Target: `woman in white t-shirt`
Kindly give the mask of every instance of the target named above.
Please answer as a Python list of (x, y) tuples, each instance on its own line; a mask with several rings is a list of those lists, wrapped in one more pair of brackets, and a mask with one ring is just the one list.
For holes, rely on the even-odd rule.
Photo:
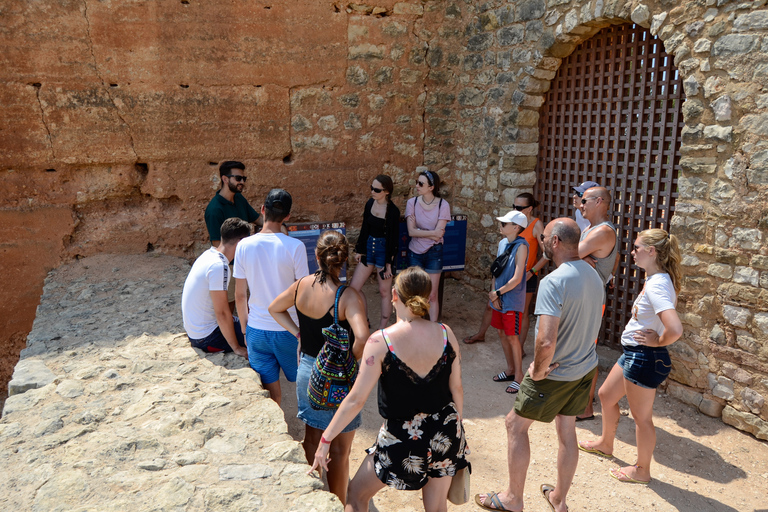
[(636, 426), (637, 459), (634, 465), (610, 470), (611, 475), (620, 481), (645, 484), (650, 482), (650, 465), (656, 441), (655, 429), (652, 421), (653, 405), (656, 389), (667, 377), (672, 369), (667, 347), (682, 336), (682, 326), (675, 308), (682, 281), (681, 260), (677, 238), (661, 229), (650, 229), (639, 233), (632, 252), (636, 265), (645, 271), (647, 276), (643, 290), (633, 304), (631, 320), (627, 323), (621, 339), (624, 353), (613, 368), (599, 392), (602, 408), (602, 435), (595, 441), (579, 442), (579, 449), (605, 457), (612, 457), (613, 447), (620, 416), (618, 401), (626, 394)]

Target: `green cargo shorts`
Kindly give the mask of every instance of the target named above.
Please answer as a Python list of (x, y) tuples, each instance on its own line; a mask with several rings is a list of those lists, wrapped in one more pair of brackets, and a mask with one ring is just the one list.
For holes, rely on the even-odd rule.
[(598, 368), (594, 369), (577, 381), (558, 381), (547, 379), (539, 381), (533, 381), (527, 372), (522, 382), (513, 409), (518, 416), (536, 421), (550, 423), (557, 415), (576, 416), (584, 412), (588, 403), (592, 380)]

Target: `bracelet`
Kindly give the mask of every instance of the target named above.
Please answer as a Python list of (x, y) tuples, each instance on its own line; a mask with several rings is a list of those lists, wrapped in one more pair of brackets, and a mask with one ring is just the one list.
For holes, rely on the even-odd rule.
[(531, 271), (533, 275), (537, 275), (538, 271), (537, 269), (533, 268), (532, 267)]
[(324, 436), (321, 436), (320, 442), (324, 444), (331, 444), (331, 441), (326, 440)]
[(301, 335), (300, 331), (298, 331), (295, 336), (298, 339), (300, 339)]

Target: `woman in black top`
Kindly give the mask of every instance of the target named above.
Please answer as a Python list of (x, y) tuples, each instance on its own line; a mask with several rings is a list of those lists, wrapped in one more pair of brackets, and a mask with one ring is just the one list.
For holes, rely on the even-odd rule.
[(391, 177), (384, 175), (378, 175), (371, 184), (371, 197), (365, 206), (360, 233), (355, 249), (355, 259), (358, 264), (355, 269), (350, 286), (362, 294), (362, 287), (372, 273), (376, 270), (381, 300), (381, 312), (380, 329), (387, 326), (392, 310), (390, 295), (393, 272), (398, 244), (400, 211), (391, 201), (391, 196), (393, 192), (393, 183)]
[(377, 438), (349, 486), (348, 507), (352, 510), (367, 510), (368, 501), (385, 485), (398, 489), (421, 490), (426, 511), (446, 510), (446, 501), (452, 477), (456, 471), (467, 466), (465, 437), (462, 423), (463, 395), (458, 342), (449, 327), (428, 320), (431, 281), (427, 273), (419, 267), (411, 267), (398, 275), (391, 295), (398, 318), (396, 325), (372, 334), (364, 349), (363, 362), (357, 380), (322, 436), (314, 458), (313, 469), (319, 466), (327, 468), (334, 459), (330, 449), (342, 430), (363, 407), (375, 384), (379, 383), (379, 412), (385, 419)]
[[(333, 323), (333, 310), (336, 293), (340, 285), (339, 277), (340, 271), (348, 256), (348, 244), (345, 236), (336, 231), (321, 232), (315, 252), (320, 270), (316, 272), (313, 279), (308, 276), (296, 282), (276, 298), (270, 306), (269, 311), (279, 324), (298, 337), (300, 344), (300, 358), (296, 384), (298, 408), (298, 416), (306, 425), (303, 447), (308, 461), (312, 457), (320, 441), (322, 432), (329, 424), (334, 414), (332, 410), (315, 410), (309, 403), (307, 387), (311, 370), (324, 343), (322, 328), (327, 327)], [(362, 300), (355, 290), (346, 288), (341, 291), (338, 315), (340, 325), (349, 331), (353, 354), (357, 360), (361, 357), (364, 345), (369, 333)], [(349, 475), (349, 455), (355, 432), (362, 421), (358, 415), (330, 447), (335, 462), (329, 466), (327, 477), (330, 491), (338, 496), (341, 502), (345, 504)], [(299, 328), (287, 310), (295, 306), (299, 324)]]

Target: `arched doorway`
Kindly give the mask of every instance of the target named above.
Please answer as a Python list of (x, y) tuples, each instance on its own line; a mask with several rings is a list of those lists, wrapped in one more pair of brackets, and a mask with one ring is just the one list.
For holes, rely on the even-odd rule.
[(540, 118), (540, 133), (535, 194), (542, 204), (544, 221), (574, 214), (571, 206), (572, 186), (587, 180), (596, 181), (610, 190), (614, 198), (614, 221), (618, 228), (621, 256), (615, 288), (608, 295), (602, 332), (602, 341), (617, 344), (629, 316), (633, 300), (640, 291), (642, 275), (632, 264), (630, 252), (637, 233), (652, 226), (667, 229), (675, 207), (680, 155), (680, 137), (683, 124), (681, 106), (684, 96), (679, 75), (670, 56), (664, 51), (662, 41), (640, 26), (626, 24), (607, 27), (580, 45), (562, 63), (547, 94)]

